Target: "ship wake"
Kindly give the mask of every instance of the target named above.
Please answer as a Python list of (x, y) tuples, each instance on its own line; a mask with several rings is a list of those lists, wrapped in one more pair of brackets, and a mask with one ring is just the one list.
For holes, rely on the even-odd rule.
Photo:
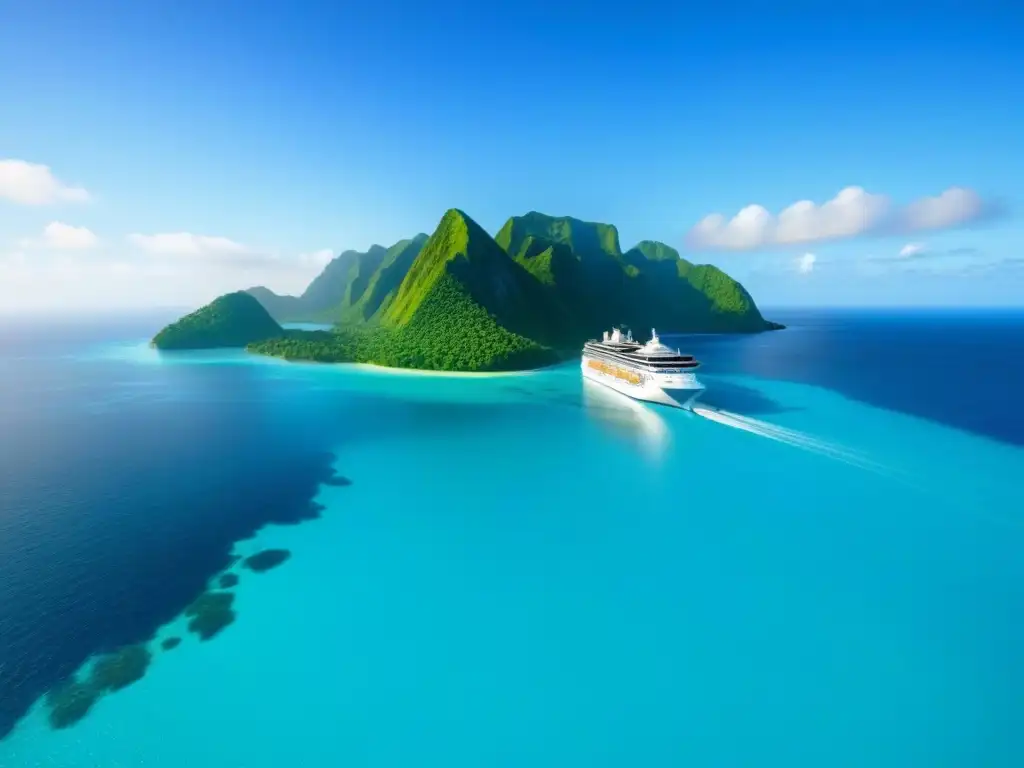
[(867, 470), (891, 476), (891, 470), (861, 453), (837, 444), (822, 440), (806, 433), (782, 427), (768, 422), (702, 405), (695, 405), (690, 409), (696, 414), (709, 420), (783, 443)]

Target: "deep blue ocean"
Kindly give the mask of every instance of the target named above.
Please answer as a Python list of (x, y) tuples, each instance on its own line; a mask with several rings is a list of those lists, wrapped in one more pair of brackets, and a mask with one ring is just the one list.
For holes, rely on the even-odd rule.
[[(161, 355), (145, 344), (168, 315), (0, 320), (0, 766), (256, 768), (275, 766), (750, 766), (993, 767), (1024, 766), (1024, 311), (809, 311), (765, 313), (790, 328), (754, 336), (662, 336), (700, 358), (711, 414), (701, 415), (641, 405), (581, 380), (578, 363), (519, 376), (440, 377), (278, 362), (231, 351)], [(81, 720), (62, 730), (50, 726), (46, 693), (86, 674), (98, 655), (146, 642), (153, 658), (141, 681), (101, 697)], [(234, 623), (205, 643), (188, 631), (184, 608), (227, 571), (237, 574)], [(260, 574), (234, 561), (270, 547), (291, 552), (284, 564)], [(159, 645), (171, 636), (183, 639), (172, 651)]]

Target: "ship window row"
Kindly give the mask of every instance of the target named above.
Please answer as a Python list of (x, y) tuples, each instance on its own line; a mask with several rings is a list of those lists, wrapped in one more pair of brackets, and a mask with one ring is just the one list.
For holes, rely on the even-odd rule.
[(663, 358), (656, 360), (623, 354), (609, 350), (592, 347), (587, 347), (586, 352), (592, 357), (610, 362), (640, 367), (655, 371), (664, 368), (696, 368), (700, 365), (693, 357)]
[(653, 363), (664, 361), (679, 361), (686, 362), (693, 361), (694, 357), (691, 355), (670, 355), (653, 357), (655, 356), (646, 356), (638, 354), (633, 354), (632, 356), (645, 361), (649, 361)]
[(586, 347), (597, 351), (601, 351), (614, 354), (621, 354), (645, 360), (691, 360), (695, 358), (691, 355), (685, 355), (679, 354), (664, 356), (656, 356), (644, 355), (640, 353), (640, 347), (634, 347), (627, 349), (622, 349), (597, 342), (587, 342)]
[(596, 354), (600, 353), (612, 355), (632, 362), (651, 365), (667, 364), (670, 365), (677, 365), (681, 363), (691, 363), (696, 362), (692, 355), (678, 355), (659, 357), (653, 357), (640, 355), (630, 352), (620, 352), (616, 350), (611, 350), (594, 345), (587, 349)]

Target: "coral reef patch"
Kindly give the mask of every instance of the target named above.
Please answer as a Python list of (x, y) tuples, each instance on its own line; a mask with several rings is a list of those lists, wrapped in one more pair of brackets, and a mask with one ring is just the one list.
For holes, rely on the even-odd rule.
[[(290, 520), (278, 523), (280, 525), (297, 525), (302, 523), (320, 519), (323, 512), (327, 509), (326, 506), (318, 502), (310, 500), (305, 506), (301, 513), (298, 514)], [(250, 539), (254, 538), (255, 533), (251, 536), (246, 538)]]
[[(114, 536), (52, 537), (46, 543), (47, 579), (36, 584), (18, 571), (22, 564), (9, 556), (18, 546), (0, 536), (0, 581), (5, 587), (4, 617), (14, 626), (32, 626), (32, 632), (0, 632), (0, 754), (5, 739), (38, 700), (46, 718), (51, 700), (58, 703), (57, 723), (74, 720), (93, 696), (80, 697), (81, 689), (64, 690), (73, 670), (81, 670), (77, 679), (84, 683), (94, 661), (112, 649), (156, 639), (149, 647), (159, 655), (167, 621), (183, 612), (204, 589), (216, 588), (218, 576), (229, 570), (242, 574), (232, 553), (238, 541), (270, 525), (294, 525), (316, 517), (310, 505), (332, 473), (336, 457), (322, 447), (335, 441), (334, 426), (317, 422), (299, 438), (280, 433), (276, 419), (241, 402), (229, 404), (216, 401), (189, 405), (211, 420), (230, 417), (237, 428), (209, 432), (199, 446), (192, 443), (187, 420), (153, 421), (146, 429), (169, 429), (177, 436), (139, 451), (129, 440), (105, 443), (103, 466), (129, 466), (148, 482), (131, 483), (112, 498), (103, 498), (86, 472), (69, 475), (68, 498), (76, 501), (61, 512), (80, 524), (80, 531), (105, 530), (108, 520), (123, 517), (131, 523), (113, 526)], [(122, 409), (111, 412), (107, 427), (114, 434), (138, 429), (136, 411)], [(234, 614), (222, 612), (218, 624), (226, 626)], [(81, 558), (79, 548), (88, 545), (88, 558)], [(225, 454), (233, 456), (232, 462), (219, 462)], [(159, 495), (150, 493), (153, 487), (165, 488)]]
[(173, 636), (165, 639), (161, 642), (161, 648), (166, 651), (171, 650), (177, 647), (182, 642), (180, 637)]
[(73, 725), (85, 717), (97, 701), (106, 693), (120, 690), (140, 680), (145, 674), (151, 660), (151, 653), (144, 644), (124, 646), (113, 653), (104, 655), (96, 661), (88, 678), (84, 682), (73, 679), (49, 692), (45, 698), (49, 709), (48, 719), (53, 729), (63, 729)]
[(229, 625), (235, 621), (236, 615), (232, 607), (235, 596), (229, 592), (216, 592), (208, 591), (200, 595), (185, 611), (185, 615), (190, 618), (188, 629), (199, 636), (202, 641), (211, 639)]
[(247, 568), (258, 573), (264, 572), (272, 569), (284, 563), (291, 555), (290, 551), (286, 549), (267, 549), (248, 557), (243, 561), (243, 565)]
[(152, 659), (152, 655), (146, 646), (139, 644), (124, 647), (115, 652), (102, 657), (96, 662), (89, 680), (90, 685), (98, 691), (118, 691), (140, 680), (144, 675)]
[(86, 716), (101, 694), (90, 685), (72, 680), (48, 694), (46, 700), (50, 709), (48, 718), (51, 726), (55, 729), (63, 729), (75, 724)]
[(227, 589), (231, 588), (237, 585), (239, 581), (238, 575), (234, 573), (226, 573), (219, 576), (218, 583), (221, 589)]

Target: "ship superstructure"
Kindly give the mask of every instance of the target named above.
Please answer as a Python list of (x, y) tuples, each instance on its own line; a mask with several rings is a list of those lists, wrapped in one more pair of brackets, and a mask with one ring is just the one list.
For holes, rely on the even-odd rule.
[(587, 341), (584, 347), (581, 366), (584, 377), (598, 382), (636, 399), (687, 409), (705, 389), (694, 373), (700, 364), (692, 355), (685, 355), (661, 343), (654, 328), (648, 343), (641, 344), (633, 340), (631, 332), (624, 334), (617, 327), (610, 332), (604, 332), (602, 340)]

